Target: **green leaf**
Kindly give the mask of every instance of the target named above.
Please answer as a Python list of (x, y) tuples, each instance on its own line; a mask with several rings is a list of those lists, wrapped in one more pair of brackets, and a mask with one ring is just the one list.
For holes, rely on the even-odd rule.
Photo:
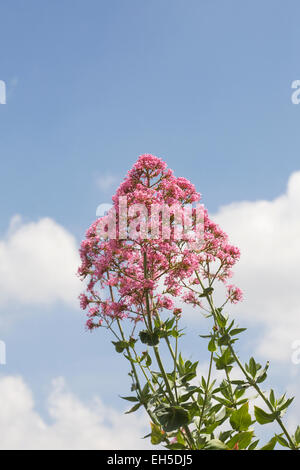
[(128, 414), (134, 412), (138, 410), (142, 404), (140, 403), (138, 403), (132, 407), (129, 411), (125, 412), (125, 414)]
[(128, 345), (129, 343), (129, 347), (134, 348), (135, 343), (139, 340), (132, 338), (134, 337), (130, 337), (129, 341)]
[(120, 398), (121, 398), (128, 401), (133, 402), (138, 402), (139, 400), (138, 398), (133, 396), (127, 397), (120, 396)]
[(248, 411), (249, 409), (249, 405), (247, 401), (242, 407), (237, 410), (233, 411), (230, 418), (230, 423), (233, 428), (238, 431), (247, 431), (252, 421), (251, 416)]
[[(217, 422), (224, 420), (226, 417), (227, 419), (227, 412), (226, 408), (221, 406), (222, 405), (216, 405), (220, 407), (221, 407), (221, 411), (217, 414), (216, 413), (215, 420)], [(218, 424), (219, 426), (219, 423)]]
[(220, 392), (221, 392), (223, 396), (229, 400), (231, 400), (231, 393), (230, 388), (226, 381), (224, 380), (223, 380), (220, 385)]
[(141, 397), (144, 397), (142, 398), (146, 397), (149, 392), (150, 386), (149, 388), (149, 383), (147, 382), (143, 388), (141, 392)]
[(221, 314), (221, 310), (219, 309), (217, 309), (217, 313), (216, 318), (217, 316), (217, 322), (220, 328), (225, 328), (226, 324), (227, 324), (228, 318), (227, 318)]
[(199, 297), (206, 297), (210, 295), (214, 290), (212, 287), (209, 287), (204, 289), (202, 294), (199, 294)]
[(201, 392), (201, 389), (199, 387), (193, 386), (188, 386), (190, 387), (186, 387), (186, 389), (187, 393), (182, 394), (179, 398), (180, 403), (181, 402), (184, 402), (188, 400), (191, 396), (198, 392)]
[(177, 442), (184, 445), (186, 444), (185, 441), (184, 437), (183, 436), (181, 431), (178, 431), (177, 435), (176, 436)]
[(151, 429), (151, 442), (153, 445), (157, 445), (161, 443), (164, 438), (164, 433), (160, 428), (159, 426), (151, 422), (150, 421)]
[(234, 392), (234, 395), (237, 400), (242, 397), (245, 393), (245, 389), (243, 388), (238, 388), (238, 386)]
[(181, 353), (179, 353), (178, 368), (178, 370), (181, 376), (182, 375), (185, 373), (184, 362), (183, 358), (182, 357)]
[(167, 330), (173, 329), (172, 328), (173, 326), (175, 321), (175, 317), (172, 318), (167, 320), (164, 324)]
[(227, 348), (220, 357), (216, 358), (214, 358), (216, 364), (216, 368), (219, 370), (223, 369), (234, 362), (234, 358), (232, 356), (229, 348)]
[(229, 343), (230, 339), (230, 335), (227, 333), (225, 333), (225, 334), (221, 336), (218, 340), (218, 344), (219, 346), (226, 345)]
[(121, 353), (123, 352), (126, 347), (128, 347), (128, 342), (126, 341), (120, 341), (116, 342), (112, 341), (112, 344), (114, 344), (116, 351), (116, 352)]
[(235, 385), (242, 386), (246, 388), (248, 387), (247, 381), (246, 383), (244, 380), (232, 380), (231, 383)]
[(152, 360), (148, 352), (147, 353), (145, 357), (146, 357), (146, 366), (149, 367), (151, 366), (152, 362)]
[(216, 396), (215, 395), (214, 399), (228, 408), (231, 408), (232, 406), (232, 402), (228, 400), (226, 400), (220, 397)]
[(224, 450), (228, 449), (227, 445), (223, 443), (223, 442), (218, 439), (213, 439), (209, 441), (208, 442), (205, 447), (205, 450)]
[(156, 410), (157, 418), (159, 422), (163, 427), (166, 432), (170, 432), (180, 428), (190, 422), (190, 415), (188, 411), (182, 407), (178, 406), (172, 406), (160, 405)]
[(139, 335), (142, 343), (146, 344), (150, 346), (154, 346), (158, 344), (159, 342), (159, 335), (157, 331), (151, 332), (150, 332), (146, 330), (142, 330), (144, 331), (140, 331)]
[(272, 406), (275, 407), (275, 396), (274, 391), (275, 390), (271, 389), (269, 397), (269, 400)]
[(257, 446), (259, 442), (259, 440), (254, 441), (253, 443), (249, 445), (248, 450), (254, 450)]
[(280, 411), (280, 412), (287, 408), (292, 402), (294, 399), (294, 397), (291, 398), (287, 400), (286, 401), (286, 402), (279, 407), (278, 406), (278, 411)]
[(216, 339), (212, 338), (211, 339), (209, 342), (208, 347), (208, 351), (213, 352), (215, 352), (217, 349), (215, 342), (215, 340)]
[(186, 449), (186, 446), (183, 444), (177, 442), (177, 443), (170, 444), (166, 446), (168, 449), (173, 450), (182, 450)]
[(229, 438), (232, 436), (230, 435), (234, 432), (231, 430), (229, 431), (225, 431), (220, 433), (219, 436), (219, 441), (220, 439), (223, 443), (224, 442)]
[(285, 394), (281, 396), (278, 400), (278, 401), (277, 405), (280, 406), (285, 402), (285, 400), (286, 392)]
[(230, 335), (233, 336), (238, 334), (248, 329), (246, 328), (235, 328), (234, 330), (233, 328), (230, 332)]
[(267, 444), (260, 449), (261, 450), (273, 450), (277, 442), (277, 436), (274, 436)]
[(300, 426), (298, 426), (295, 433), (295, 440), (298, 445), (300, 442)]
[(285, 447), (289, 448), (290, 446), (288, 442), (281, 436), (283, 435), (277, 435), (276, 438), (277, 436), (278, 443), (284, 447)]
[(268, 361), (265, 367), (259, 374), (256, 380), (257, 383), (261, 383), (262, 382), (266, 379), (267, 375), (267, 371), (269, 367), (269, 363)]
[(242, 450), (246, 448), (250, 445), (254, 432), (255, 431), (248, 431), (246, 432), (241, 432), (232, 437), (228, 443), (227, 441), (227, 447), (228, 445), (229, 449), (233, 449), (236, 444), (238, 444), (238, 449)]
[(212, 423), (201, 430), (202, 433), (205, 434), (211, 435), (217, 427), (218, 425), (218, 423)]
[(277, 415), (275, 414), (277, 413), (271, 413), (271, 414), (266, 412), (260, 408), (256, 406), (254, 406), (254, 411), (255, 417), (258, 423), (263, 425), (264, 424), (270, 423), (274, 421)]
[(257, 370), (256, 363), (253, 357), (251, 357), (249, 363), (249, 371), (252, 377), (254, 378), (256, 374)]

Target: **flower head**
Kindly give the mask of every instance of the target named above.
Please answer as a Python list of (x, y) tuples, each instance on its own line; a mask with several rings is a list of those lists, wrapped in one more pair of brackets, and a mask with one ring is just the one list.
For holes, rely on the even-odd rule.
[[(203, 229), (201, 245), (189, 245), (190, 237), (185, 229), (187, 224), (186, 211), (191, 204), (199, 202), (200, 196), (192, 183), (183, 177), (176, 178), (163, 160), (150, 154), (145, 154), (140, 156), (112, 198), (113, 206), (107, 215), (95, 221), (88, 230), (80, 248), (81, 265), (77, 273), (83, 278), (88, 278), (87, 293), (80, 296), (80, 305), (84, 310), (89, 304), (89, 318), (86, 326), (91, 329), (99, 326), (99, 322), (128, 318), (136, 322), (144, 319), (146, 305), (146, 292), (149, 299), (152, 316), (162, 311), (174, 309), (174, 297), (180, 297), (183, 302), (201, 308), (200, 296), (205, 282), (211, 285), (216, 281), (225, 282), (231, 275), (231, 268), (239, 258), (239, 250), (230, 244), (227, 235), (209, 217), (207, 211), (203, 210)], [(231, 301), (236, 302), (241, 299), (241, 292), (236, 288), (227, 291)], [(191, 222), (196, 222), (197, 212), (194, 207), (189, 213)]]

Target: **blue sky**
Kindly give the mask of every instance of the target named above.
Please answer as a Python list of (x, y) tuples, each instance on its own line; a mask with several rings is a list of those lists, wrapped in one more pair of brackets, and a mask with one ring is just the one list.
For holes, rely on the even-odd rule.
[[(130, 0), (83, 0), (22, 1), (0, 2), (0, 79), (7, 83), (7, 105), (0, 105), (0, 153), (1, 163), (0, 186), (0, 236), (5, 241), (12, 216), (20, 214), (25, 225), (48, 217), (74, 237), (78, 245), (86, 229), (94, 219), (97, 205), (110, 200), (113, 191), (140, 154), (152, 153), (165, 159), (176, 174), (190, 179), (202, 194), (204, 203), (213, 214), (233, 202), (271, 200), (284, 193), (290, 175), (299, 170), (300, 124), (300, 107), (291, 103), (291, 82), (300, 78), (299, 44), (300, 40), (299, 20), (300, 6), (298, 1), (255, 0), (251, 2), (194, 0), (154, 0), (150, 2)], [(109, 339), (101, 332), (91, 335), (84, 332), (84, 317), (70, 302), (64, 303), (54, 297), (51, 302), (42, 304), (35, 300), (23, 302), (12, 298), (0, 304), (1, 338), (7, 343), (7, 366), (0, 366), (1, 375), (20, 375), (34, 393), (36, 408), (45, 420), (49, 419), (45, 403), (52, 378), (63, 375), (75, 395), (86, 403), (97, 393), (106, 404), (122, 409), (118, 394), (127, 390), (126, 373), (110, 347)], [(275, 360), (274, 370), (276, 383), (283, 381), (285, 365)], [(247, 341), (241, 348), (247, 350), (256, 344), (257, 330), (252, 328)], [(300, 376), (299, 368), (286, 378), (294, 387)], [(16, 282), (22, 290), (23, 280), (15, 272)], [(100, 181), (112, 181), (105, 187)], [(120, 373), (124, 381), (120, 390)]]

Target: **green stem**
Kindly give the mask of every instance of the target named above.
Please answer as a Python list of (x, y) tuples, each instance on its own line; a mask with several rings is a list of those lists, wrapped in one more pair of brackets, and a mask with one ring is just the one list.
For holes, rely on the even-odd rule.
[[(176, 400), (178, 403), (178, 397), (176, 381), (177, 379), (177, 365), (178, 347), (178, 320), (176, 317), (176, 333), (175, 344), (175, 348), (174, 367), (174, 382), (175, 390)], [(169, 340), (168, 342), (170, 343)], [(170, 345), (171, 347), (171, 344)]]
[[(231, 344), (229, 344), (229, 346), (231, 353), (239, 367), (243, 373), (247, 380), (256, 391), (263, 400), (268, 407), (273, 414), (274, 410), (271, 404), (254, 380), (248, 376), (248, 374), (243, 366), (240, 361), (233, 348)], [(280, 417), (276, 417), (275, 419), (281, 428), (283, 432), (287, 438), (292, 449), (295, 450), (297, 449), (291, 438)]]
[(203, 421), (205, 409), (207, 402), (208, 396), (208, 392), (211, 376), (213, 360), (213, 352), (211, 352), (210, 359), (208, 376), (206, 386), (205, 392), (204, 399), (201, 412), (199, 423), (199, 430), (201, 430), (201, 428)]
[(231, 382), (228, 369), (228, 366), (225, 366), (225, 372), (227, 380), (229, 387), (230, 394), (233, 407), (236, 409), (236, 405), (233, 393), (232, 385)]
[(166, 386), (167, 392), (168, 390), (169, 397), (171, 404), (175, 404), (175, 403), (172, 391), (170, 385), (170, 384), (163, 366), (160, 356), (158, 346), (153, 346), (155, 356), (160, 370)]
[[(243, 366), (240, 361), (233, 348), (229, 342), (229, 346), (232, 356), (234, 357), (235, 361), (252, 387), (254, 388), (266, 404), (272, 413), (274, 413), (274, 410), (271, 404), (259, 387), (256, 382), (252, 381), (254, 380), (248, 376), (248, 374)], [(276, 417), (275, 419), (281, 428), (283, 432), (287, 438), (292, 449), (296, 451), (296, 447), (293, 442), (291, 438), (280, 417)], [(215, 321), (216, 323), (216, 313), (212, 298), (208, 294), (207, 297)]]
[[(151, 317), (151, 312), (149, 298), (149, 294), (148, 289), (145, 289), (146, 305), (146, 309), (148, 321), (148, 326), (151, 333), (153, 330), (152, 322)], [(144, 271), (144, 275), (145, 279), (148, 279), (147, 259), (147, 257), (146, 252), (144, 252), (143, 257)]]
[(134, 352), (135, 358), (135, 359), (139, 365), (140, 368), (146, 380), (146, 381), (151, 389), (153, 393), (157, 393), (156, 392), (150, 380), (145, 371), (144, 367), (140, 362), (138, 359), (138, 357), (137, 353), (134, 348), (132, 348)]
[[(172, 357), (174, 364), (174, 387), (176, 399), (177, 404), (178, 402), (178, 395), (176, 381), (176, 371), (178, 366), (177, 362), (178, 346), (178, 337), (176, 336), (175, 350), (175, 354), (169, 339), (167, 335), (165, 338), (164, 338), (168, 347), (170, 353)], [(178, 320), (176, 320), (176, 325), (177, 325), (176, 329), (178, 333)], [(159, 314), (157, 314), (157, 316), (161, 324), (161, 320)]]
[[(139, 379), (138, 374), (135, 367), (132, 356), (131, 355), (130, 349), (127, 345), (126, 350), (127, 354), (130, 360), (130, 362), (133, 374), (135, 378), (136, 383), (140, 396), (142, 395), (142, 390)], [(146, 404), (143, 404), (144, 407), (149, 416), (153, 422), (153, 423), (158, 424), (158, 423), (155, 417), (151, 411), (147, 408)], [(117, 322), (121, 336), (123, 341), (126, 341), (124, 333), (119, 319), (117, 317)], [(110, 293), (112, 301), (114, 301), (114, 297), (112, 288), (110, 285)]]
[[(161, 373), (165, 383), (166, 389), (168, 393), (170, 401), (172, 405), (176, 404), (169, 381), (162, 362), (160, 357), (159, 350), (157, 345), (153, 346), (155, 356)], [(152, 323), (150, 306), (148, 289), (145, 289), (146, 307), (148, 321), (150, 332), (153, 332), (153, 328)], [(187, 441), (192, 449), (196, 448), (192, 435), (187, 425), (183, 427), (186, 433)], [(144, 252), (144, 275), (145, 279), (148, 279), (147, 259), (146, 252)]]
[[(177, 353), (178, 352), (174, 353), (173, 349), (168, 338), (165, 338), (166, 341), (170, 352), (174, 361), (176, 365), (176, 368), (178, 368)], [(195, 399), (193, 395), (192, 398), (194, 402), (198, 407), (199, 411), (200, 409), (199, 405), (198, 403), (196, 399)], [(200, 429), (199, 425), (197, 426), (198, 430)], [(176, 394), (177, 401), (178, 403), (178, 398)], [(177, 393), (177, 388), (175, 388), (175, 390)], [(176, 381), (176, 376), (175, 375), (175, 379)], [(175, 387), (176, 387), (176, 382), (175, 383)]]

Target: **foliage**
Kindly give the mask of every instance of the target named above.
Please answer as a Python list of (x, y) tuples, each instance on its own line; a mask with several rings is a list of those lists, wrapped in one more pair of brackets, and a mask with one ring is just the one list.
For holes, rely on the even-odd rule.
[[(239, 288), (229, 283), (232, 268), (239, 258), (239, 250), (229, 243), (227, 234), (210, 220), (207, 211), (203, 208), (201, 238), (192, 238), (190, 232), (181, 232), (178, 238), (178, 221), (183, 220), (185, 207), (200, 200), (200, 196), (191, 183), (183, 178), (176, 178), (161, 159), (150, 155), (142, 155), (130, 171), (113, 198), (114, 207), (110, 213), (95, 222), (88, 230), (80, 251), (82, 263), (79, 269), (80, 277), (88, 279), (87, 292), (80, 296), (81, 307), (88, 310), (87, 328), (91, 330), (101, 327), (109, 330), (114, 336), (113, 344), (117, 353), (122, 354), (129, 363), (132, 395), (121, 398), (132, 403), (131, 414), (143, 406), (151, 420), (150, 440), (153, 445), (163, 445), (169, 449), (239, 450), (274, 449), (276, 445), (291, 449), (300, 449), (300, 427), (290, 436), (281, 418), (294, 398), (276, 397), (272, 389), (267, 395), (260, 387), (267, 377), (269, 364), (262, 366), (253, 357), (244, 365), (235, 351), (235, 343), (245, 329), (237, 326), (227, 313), (228, 304), (242, 301), (242, 293)], [(210, 322), (210, 331), (201, 337), (207, 344), (209, 359), (208, 377), (201, 377), (196, 386), (198, 362), (186, 361), (178, 350), (183, 331), (180, 327), (182, 310), (190, 304)], [(276, 421), (280, 431), (265, 445), (261, 445), (255, 435), (255, 425), (265, 425)], [(172, 363), (172, 370), (166, 370), (160, 351), (161, 343), (166, 344)], [(215, 284), (223, 286), (224, 302), (217, 308), (214, 303)], [(264, 404), (263, 408), (253, 405), (249, 393), (252, 389)], [(230, 375), (233, 367), (239, 368), (243, 378), (235, 381)], [(219, 385), (212, 378), (214, 369), (224, 374)], [(194, 207), (189, 213), (195, 227), (198, 210)], [(164, 210), (158, 215), (153, 213), (153, 208), (158, 206)], [(163, 211), (169, 210), (167, 224)], [(117, 225), (111, 233), (112, 221)]]

